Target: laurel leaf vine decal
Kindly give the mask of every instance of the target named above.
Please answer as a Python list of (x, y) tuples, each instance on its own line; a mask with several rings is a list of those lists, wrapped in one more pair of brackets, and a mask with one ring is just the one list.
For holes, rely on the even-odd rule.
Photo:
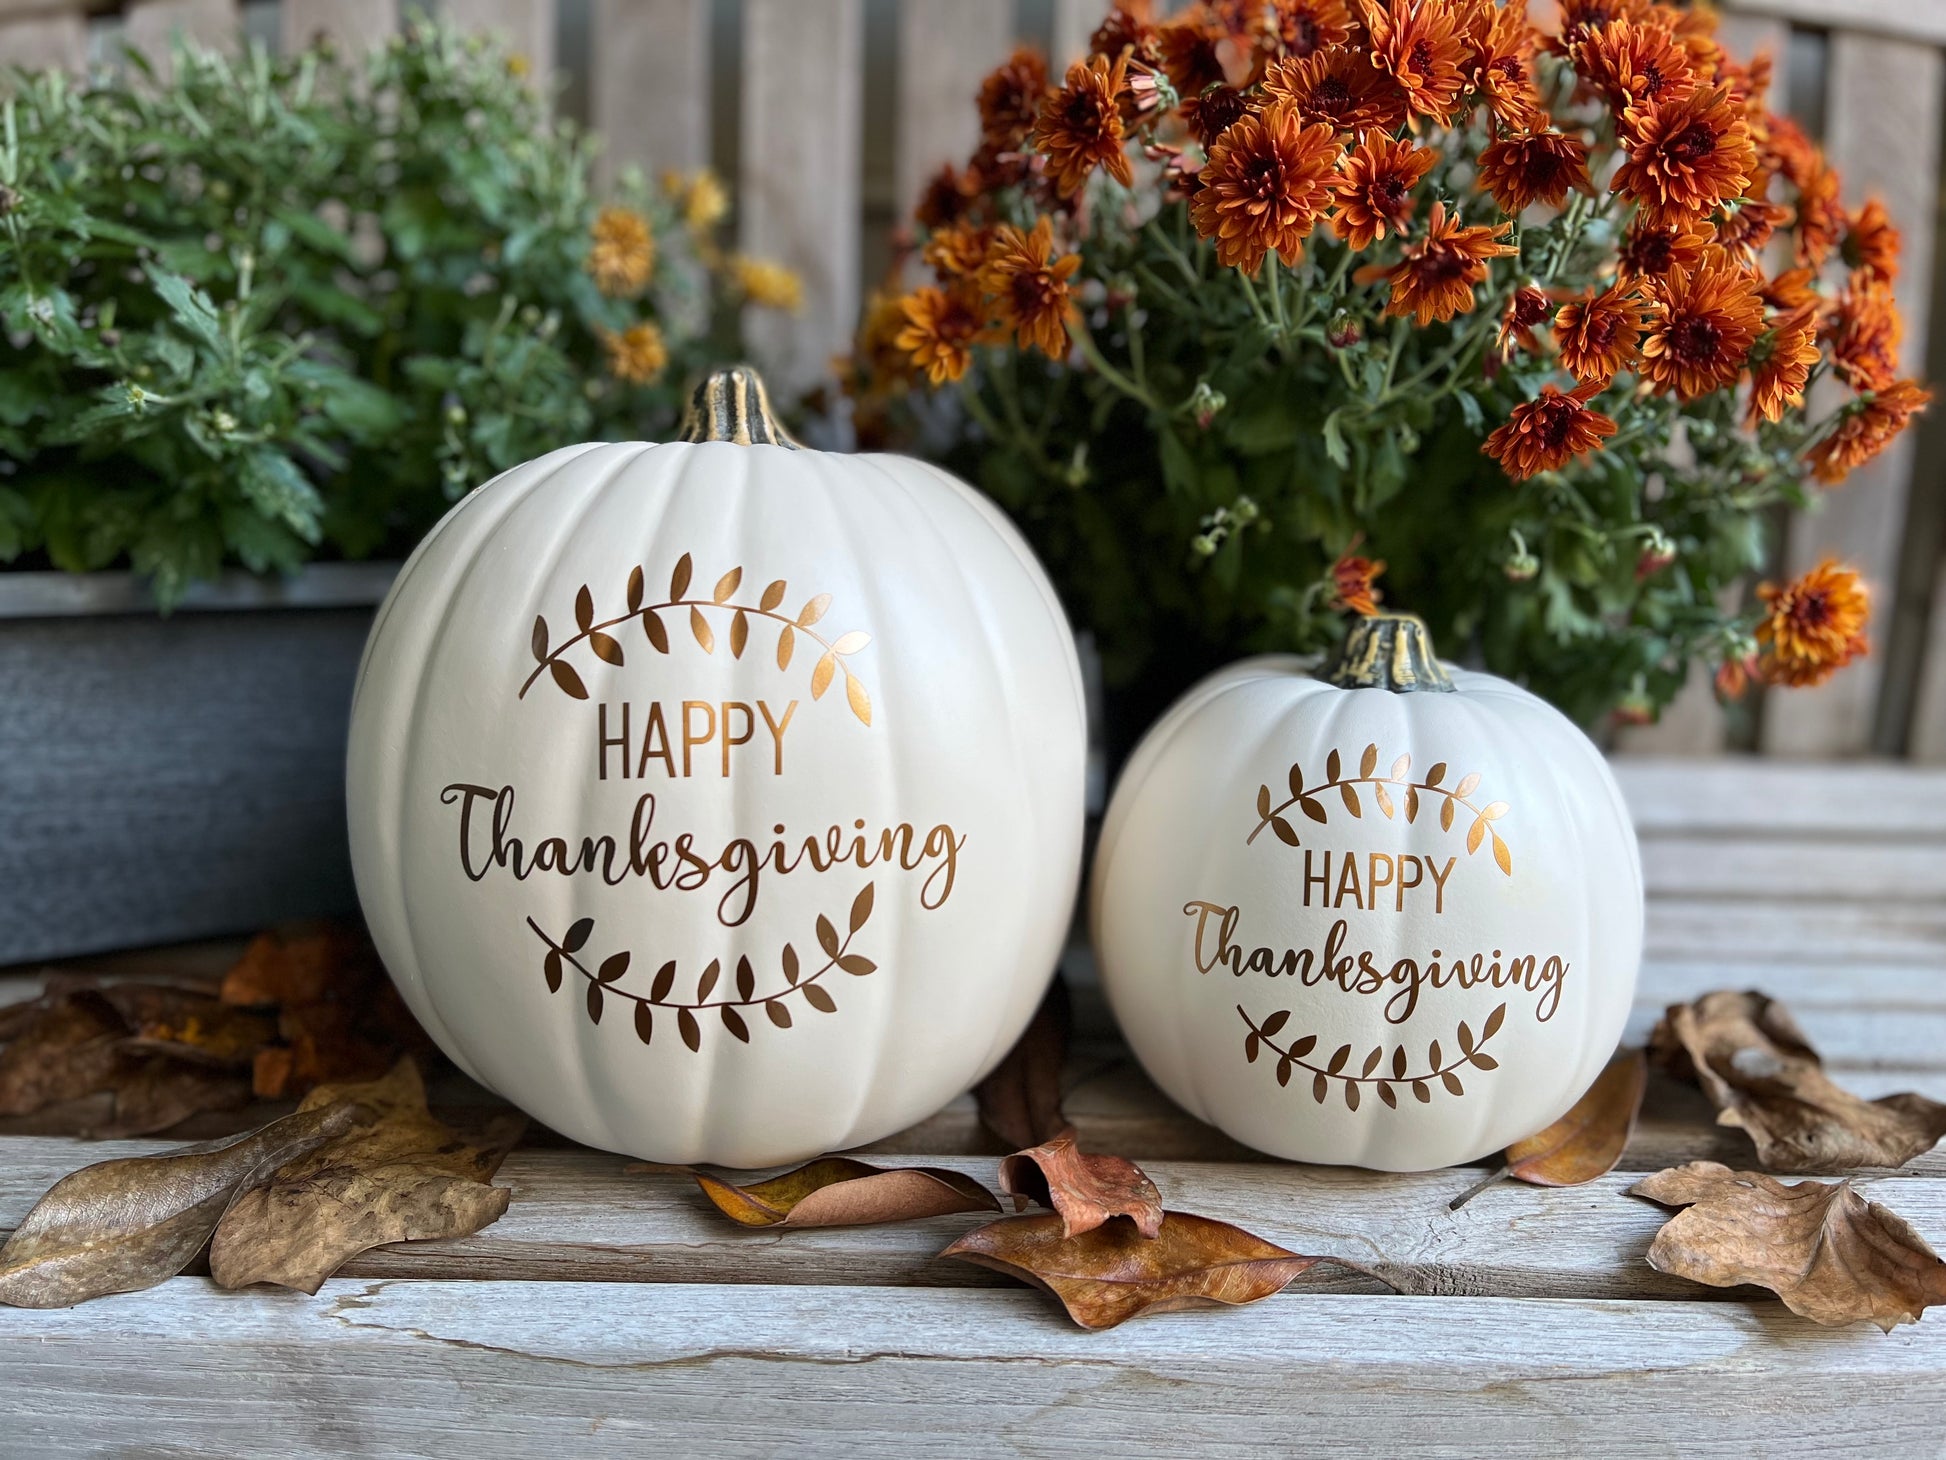
[(627, 659), (623, 642), (612, 631), (638, 620), (651, 649), (660, 654), (671, 653), (669, 630), (661, 614), (686, 611), (690, 635), (705, 654), (716, 653), (719, 633), (711, 615), (728, 623), (723, 635), (732, 658), (742, 659), (755, 621), (764, 620), (780, 625), (774, 658), (780, 671), (790, 668), (799, 635), (810, 638), (822, 651), (812, 672), (811, 695), (819, 700), (842, 673), (850, 712), (864, 725), (871, 725), (872, 704), (869, 692), (846, 661), (872, 643), (870, 634), (853, 629), (828, 640), (814, 629), (832, 604), (828, 592), (812, 596), (794, 616), (780, 609), (789, 589), (784, 579), (770, 581), (753, 604), (736, 601), (743, 580), (743, 567), (737, 565), (717, 579), (708, 597), (690, 597), (695, 572), (691, 555), (684, 553), (673, 570), (666, 600), (647, 604), (644, 568), (631, 567), (624, 591), (625, 612), (597, 622), (594, 593), (588, 585), (579, 586), (572, 606), (576, 633), (554, 644), (546, 618), (537, 614), (530, 635), (530, 651), (536, 666), (519, 688), (519, 699), (545, 674), (569, 697), (586, 700), (589, 692), (580, 674), (564, 656), (584, 642), (597, 660), (621, 668)]
[(577, 919), (557, 941), (530, 917), (526, 923), (547, 948), (541, 965), (548, 992), (559, 993), (570, 968), (585, 981), (584, 1005), (589, 1022), (599, 1025), (612, 999), (632, 1004), (633, 1031), (643, 1044), (652, 1044), (658, 1026), (657, 1015), (674, 1018), (677, 1036), (692, 1053), (701, 1051), (704, 1018), (715, 1018), (730, 1036), (748, 1045), (752, 1037), (745, 1011), (761, 1009), (771, 1026), (788, 1030), (795, 1024), (789, 1002), (796, 997), (820, 1013), (836, 1013), (837, 1001), (820, 980), (834, 970), (859, 978), (876, 972), (876, 962), (851, 948), (854, 940), (868, 922), (875, 904), (875, 883), (867, 882), (851, 903), (843, 937), (829, 917), (819, 914), (814, 932), (824, 960), (807, 971), (793, 943), (785, 943), (778, 958), (783, 985), (760, 995), (758, 974), (748, 955), (739, 955), (731, 977), (731, 997), (713, 998), (723, 980), (723, 960), (713, 958), (698, 974), (693, 999), (674, 998), (680, 967), (676, 960), (663, 961), (644, 993), (622, 986), (634, 963), (629, 949), (613, 951), (592, 968), (580, 956), (596, 929), (592, 918)]
[(1267, 827), (1285, 846), (1298, 847), (1301, 842), (1295, 822), (1287, 814), (1295, 808), (1316, 823), (1327, 824), (1330, 817), (1322, 797), (1336, 790), (1345, 809), (1353, 818), (1363, 818), (1364, 804), (1356, 788), (1366, 787), (1379, 813), (1389, 820), (1417, 821), (1426, 796), (1438, 798), (1440, 829), (1450, 831), (1461, 808), (1472, 816), (1466, 835), (1466, 851), (1470, 855), (1490, 843), (1494, 860), (1505, 876), (1512, 873), (1511, 851), (1495, 824), (1511, 809), (1505, 800), (1477, 806), (1470, 799), (1482, 780), (1478, 772), (1467, 773), (1452, 787), (1443, 785), (1449, 768), (1445, 762), (1435, 763), (1418, 782), (1410, 780), (1411, 758), (1406, 753), (1398, 756), (1385, 776), (1376, 775), (1380, 755), (1376, 744), (1367, 745), (1361, 757), (1358, 776), (1345, 777), (1340, 753), (1334, 748), (1327, 757), (1325, 780), (1307, 785), (1301, 764), (1292, 764), (1287, 774), (1288, 798), (1275, 805), (1269, 784), (1261, 784), (1256, 797), (1257, 824), (1245, 841), (1250, 845)]
[(1484, 1071), (1498, 1069), (1498, 1061), (1483, 1048), (1503, 1027), (1507, 1005), (1501, 1002), (1488, 1015), (1477, 1038), (1467, 1021), (1460, 1021), (1453, 1039), (1459, 1055), (1448, 1061), (1437, 1038), (1427, 1046), (1424, 1070), (1414, 1074), (1414, 1061), (1403, 1043), (1392, 1047), (1389, 1062), (1383, 1043), (1366, 1054), (1353, 1073), (1353, 1045), (1343, 1044), (1321, 1063), (1310, 1058), (1318, 1048), (1318, 1036), (1309, 1033), (1280, 1046), (1276, 1040), (1291, 1018), (1290, 1010), (1276, 1010), (1258, 1022), (1239, 1004), (1236, 1010), (1248, 1029), (1243, 1042), (1246, 1061), (1253, 1064), (1267, 1051), (1276, 1057), (1275, 1074), (1280, 1087), (1288, 1086), (1296, 1070), (1310, 1072), (1313, 1100), (1322, 1105), (1338, 1085), (1347, 1110), (1359, 1110), (1364, 1089), (1370, 1087), (1387, 1107), (1397, 1109), (1402, 1089), (1419, 1103), (1431, 1103), (1435, 1082), (1455, 1098), (1466, 1092), (1458, 1072), (1469, 1066)]

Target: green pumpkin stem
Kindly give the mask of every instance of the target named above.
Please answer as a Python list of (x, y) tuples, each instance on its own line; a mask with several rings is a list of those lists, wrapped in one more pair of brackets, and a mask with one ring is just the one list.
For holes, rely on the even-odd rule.
[(755, 369), (745, 364), (711, 370), (692, 391), (685, 413), (679, 439), (689, 443), (722, 442), (744, 445), (769, 444), (792, 450), (801, 449), (773, 415), (764, 383)]
[(1355, 620), (1340, 648), (1324, 667), (1323, 678), (1341, 688), (1377, 688), (1399, 693), (1421, 691), (1452, 692), (1456, 687), (1436, 657), (1427, 626), (1416, 615), (1383, 613)]

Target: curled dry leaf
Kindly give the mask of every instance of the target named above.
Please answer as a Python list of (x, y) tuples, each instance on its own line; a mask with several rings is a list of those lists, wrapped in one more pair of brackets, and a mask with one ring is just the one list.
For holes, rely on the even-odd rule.
[(635, 1163), (627, 1171), (690, 1175), (718, 1210), (745, 1227), (829, 1227), (891, 1223), (972, 1211), (1000, 1211), (1000, 1205), (990, 1191), (967, 1175), (940, 1168), (882, 1168), (852, 1158), (827, 1156), (776, 1177), (741, 1188), (688, 1166)]
[(1006, 1056), (976, 1088), (975, 1097), (982, 1124), (1011, 1150), (1021, 1150), (1053, 1140), (1069, 1128), (1061, 1109), (1061, 1080), (1070, 1020), (1069, 1000), (1064, 982), (1057, 976), (1032, 1020)]
[(1108, 1329), (1142, 1313), (1208, 1305), (1242, 1305), (1275, 1294), (1324, 1258), (1292, 1253), (1227, 1223), (1174, 1211), (1165, 1213), (1155, 1238), (1145, 1238), (1129, 1220), (1112, 1221), (1074, 1236), (1064, 1236), (1061, 1217), (1050, 1213), (1001, 1218), (966, 1233), (940, 1254), (1007, 1273), (1051, 1293), (1079, 1325), (1092, 1329)]
[(1719, 1109), (1718, 1124), (1747, 1129), (1763, 1166), (1784, 1172), (1838, 1174), (1864, 1166), (1896, 1167), (1931, 1149), (1946, 1132), (1946, 1105), (1909, 1092), (1868, 1101), (1841, 1088), (1824, 1073), (1820, 1059), (1783, 1005), (1758, 992), (1716, 991), (1690, 1003), (1669, 1006), (1651, 1038), (1651, 1052), (1674, 1076), (1695, 1080)]
[(211, 1277), (224, 1288), (271, 1282), (313, 1294), (348, 1259), (371, 1248), (395, 1242), (470, 1235), (504, 1215), (511, 1191), (487, 1184), (526, 1125), (520, 1116), (498, 1117), (480, 1144), (471, 1144), (428, 1111), (423, 1080), (415, 1063), (407, 1058), (380, 1080), (362, 1084), (318, 1086), (301, 1104), (300, 1114), (353, 1104), (370, 1110), (376, 1118), (286, 1163), (269, 1182), (241, 1194), (215, 1229), (210, 1252)]
[(1005, 1157), (1000, 1164), (999, 1181), (1003, 1193), (1025, 1198), (1052, 1209), (1060, 1218), (1064, 1238), (1091, 1231), (1118, 1215), (1130, 1218), (1145, 1238), (1157, 1238), (1163, 1217), (1161, 1197), (1155, 1185), (1139, 1167), (1124, 1158), (1086, 1153), (1079, 1149), (1071, 1127), (1052, 1140)]
[(238, 1110), (249, 1102), (251, 1091), (249, 1076), (211, 1065), (158, 1056), (126, 1063), (133, 1065), (117, 1078), (111, 1113), (106, 1121), (80, 1132), (86, 1139), (123, 1139), (166, 1131), (201, 1111)]
[(1902, 1217), (1862, 1197), (1848, 1181), (1786, 1183), (1759, 1173), (1736, 1172), (1715, 1162), (1694, 1162), (1646, 1177), (1631, 1188), (1631, 1194), (1683, 1210), (1664, 1225), (1649, 1248), (1648, 1259), (1654, 1269), (1714, 1287), (1754, 1284), (1773, 1290), (1792, 1311), (1828, 1327), (1869, 1320), (1888, 1332), (1897, 1324), (1917, 1321), (1926, 1307), (1946, 1302), (1946, 1265)]
[(1455, 1211), (1500, 1179), (1509, 1177), (1540, 1186), (1582, 1185), (1610, 1172), (1619, 1161), (1633, 1133), (1646, 1086), (1647, 1060), (1643, 1049), (1621, 1049), (1616, 1054), (1588, 1090), (1567, 1113), (1541, 1131), (1506, 1148), (1503, 1166), (1449, 1202)]
[(0, 1116), (27, 1115), (52, 1104), (79, 1098), (112, 1087), (122, 1060), (118, 1045), (128, 1030), (118, 1013), (93, 989), (77, 989), (45, 996), (24, 1007), (26, 1013), (11, 1020), (16, 1035), (0, 1052)]
[(113, 1160), (88, 1166), (62, 1179), (38, 1201), (0, 1251), (0, 1303), (37, 1308), (64, 1307), (106, 1294), (145, 1289), (181, 1272), (203, 1247), (237, 1194), (263, 1179), (280, 1165), (335, 1138), (371, 1116), (364, 1107), (341, 1103), (290, 1115), (250, 1133), (157, 1156)]

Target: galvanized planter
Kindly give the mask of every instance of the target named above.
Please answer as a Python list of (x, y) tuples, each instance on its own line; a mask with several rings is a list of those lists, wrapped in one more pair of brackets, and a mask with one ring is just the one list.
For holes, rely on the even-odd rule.
[(0, 573), (0, 964), (249, 931), (286, 918), (353, 911), (355, 903), (346, 843), (343, 764), (353, 677), (374, 609), (397, 570), (397, 564), (323, 564), (282, 582), (233, 573), (200, 588), (171, 617), (158, 617), (143, 585), (129, 574)]

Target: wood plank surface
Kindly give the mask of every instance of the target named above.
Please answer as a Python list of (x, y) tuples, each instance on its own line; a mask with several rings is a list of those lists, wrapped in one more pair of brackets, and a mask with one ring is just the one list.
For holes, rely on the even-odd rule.
[(439, 15), (465, 30), (495, 32), (506, 40), (514, 55), (521, 57), (529, 67), (529, 73), (546, 94), (551, 94), (551, 78), (556, 65), (556, 0), (440, 0)]
[(0, 21), (0, 63), (30, 69), (58, 67), (78, 71), (86, 67), (88, 56), (88, 27), (85, 13), (78, 5), (66, 8), (8, 13)]
[(904, 0), (899, 7), (899, 65), (897, 83), (895, 217), (906, 219), (926, 181), (944, 164), (963, 165), (979, 140), (979, 121), (975, 103), (981, 79), (1005, 57), (1013, 32), (1014, 15), (1011, 0)]
[(603, 137), (602, 175), (611, 177), (630, 164), (639, 166), (652, 178), (665, 169), (688, 171), (704, 166), (710, 156), (710, 7), (707, 0), (593, 0), (590, 23), (592, 39), (589, 73), (593, 129)]
[(171, 45), (178, 40), (215, 49), (234, 49), (242, 36), (238, 0), (135, 0), (124, 9), (122, 40), (127, 46), (150, 57), (158, 75), (165, 78), (171, 70), (168, 57)]
[(1931, 0), (1725, 0), (1724, 8), (1754, 17), (1769, 17), (1797, 23), (1809, 27), (1851, 31), (1894, 37), (1946, 46), (1946, 8)]
[(400, 18), (399, 0), (280, 0), (280, 44), (286, 52), (300, 51), (322, 36), (330, 39), (344, 54), (357, 55), (381, 43), (398, 30)]

